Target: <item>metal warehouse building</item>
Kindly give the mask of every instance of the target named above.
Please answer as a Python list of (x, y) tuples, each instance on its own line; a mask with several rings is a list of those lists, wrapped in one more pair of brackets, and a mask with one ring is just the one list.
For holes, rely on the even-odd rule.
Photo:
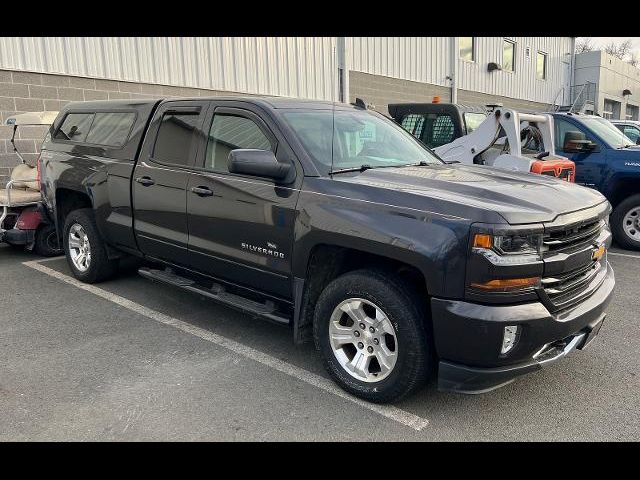
[[(531, 110), (548, 110), (552, 104), (565, 105), (570, 103), (574, 57), (574, 37), (310, 37), (306, 38), (246, 37), (159, 38), (137, 37), (0, 37), (0, 118), (3, 124), (8, 115), (25, 111), (58, 110), (68, 101), (169, 96), (207, 96), (232, 93), (261, 94), (344, 101), (361, 97), (385, 114), (389, 103), (401, 101), (430, 101), (435, 94), (445, 101), (474, 104), (501, 103), (516, 108)], [(9, 127), (0, 127), (0, 184), (17, 160), (10, 152)], [(39, 132), (27, 132), (18, 144), (23, 150), (36, 155)]]

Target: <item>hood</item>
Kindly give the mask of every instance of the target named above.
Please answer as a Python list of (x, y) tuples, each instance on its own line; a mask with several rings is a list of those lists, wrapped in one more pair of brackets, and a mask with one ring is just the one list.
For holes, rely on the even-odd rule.
[(482, 166), (450, 165), (431, 165), (425, 166), (371, 169), (353, 177), (341, 178), (343, 181), (390, 190), (464, 206), (464, 211), (479, 210), (496, 213), (510, 224), (518, 224), (544, 222), (551, 222), (559, 215), (592, 207), (607, 200), (595, 190), (542, 175), (513, 172)]

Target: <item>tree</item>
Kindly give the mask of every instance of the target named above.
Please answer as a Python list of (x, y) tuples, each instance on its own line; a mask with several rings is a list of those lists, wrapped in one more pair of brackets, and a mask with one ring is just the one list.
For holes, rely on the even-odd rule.
[(592, 51), (594, 50), (594, 47), (591, 38), (587, 37), (584, 38), (579, 40), (576, 44), (576, 54)]
[(605, 52), (624, 61), (626, 57), (631, 54), (633, 46), (632, 42), (630, 40), (626, 40), (620, 43), (612, 42), (608, 43), (605, 48)]

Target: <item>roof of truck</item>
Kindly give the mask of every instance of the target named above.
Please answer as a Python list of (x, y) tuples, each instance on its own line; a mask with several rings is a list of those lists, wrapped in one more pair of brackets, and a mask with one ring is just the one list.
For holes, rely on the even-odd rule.
[(233, 96), (229, 95), (225, 96), (197, 97), (171, 98), (135, 99), (104, 100), (79, 102), (73, 102), (68, 104), (63, 108), (66, 110), (94, 110), (116, 108), (129, 108), (139, 106), (154, 104), (160, 101), (188, 101), (192, 100), (205, 101), (239, 101), (252, 103), (264, 106), (264, 107), (278, 109), (282, 108), (291, 109), (299, 108), (310, 109), (351, 109), (358, 108), (350, 104), (329, 101), (270, 96), (262, 96), (240, 95)]

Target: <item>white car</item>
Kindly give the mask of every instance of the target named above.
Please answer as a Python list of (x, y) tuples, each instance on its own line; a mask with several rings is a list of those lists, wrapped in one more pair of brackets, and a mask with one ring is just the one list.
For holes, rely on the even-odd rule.
[(621, 131), (632, 141), (637, 144), (640, 144), (640, 121), (632, 120), (611, 120), (611, 124), (612, 123)]

